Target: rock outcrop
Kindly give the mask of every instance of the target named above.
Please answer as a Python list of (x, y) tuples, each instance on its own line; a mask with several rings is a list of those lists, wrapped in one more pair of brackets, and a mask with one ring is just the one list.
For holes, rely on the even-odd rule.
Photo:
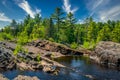
[(45, 40), (36, 40), (38, 41), (34, 41), (27, 44), (30, 46), (34, 46), (39, 48), (40, 49), (47, 51), (54, 52), (58, 52), (65, 55), (83, 55), (83, 52), (77, 51), (79, 50), (74, 50), (70, 48), (67, 47), (67, 46), (60, 44), (52, 42)]
[(98, 43), (94, 51), (94, 53), (90, 56), (91, 58), (92, 59), (96, 61), (98, 63), (106, 65), (110, 67), (115, 67), (120, 68), (120, 44), (118, 43), (108, 41), (110, 42), (108, 42), (102, 41)]
[(26, 54), (27, 53), (19, 53), (16, 55), (13, 54), (13, 51), (15, 47), (14, 43), (12, 46), (12, 44), (7, 42), (8, 43), (2, 42), (0, 42), (0, 70), (2, 71), (14, 69), (27, 70), (40, 70), (44, 67), (37, 61), (37, 56), (38, 55), (34, 56), (30, 53)]
[(4, 46), (4, 44), (0, 44), (0, 69), (3, 70), (7, 70), (12, 69), (16, 67), (16, 60), (14, 56), (11, 54), (13, 53), (10, 49), (6, 49)]
[[(51, 60), (45, 56), (49, 53), (48, 52), (53, 54), (53, 52), (48, 51), (40, 49), (36, 47), (32, 47), (33, 50), (32, 51), (34, 52), (29, 51), (31, 50), (31, 47), (30, 50), (28, 48), (28, 53), (20, 52), (19, 52), (15, 55), (14, 56), (13, 52), (15, 49), (15, 45), (16, 47), (15, 43), (4, 42), (0, 42), (0, 70), (4, 70), (2, 71), (13, 69), (28, 70), (33, 70), (31, 71), (39, 70), (43, 70), (43, 71), (48, 73), (52, 73), (56, 75), (57, 75), (59, 71), (59, 67), (64, 67), (64, 66), (52, 60)], [(44, 54), (43, 55), (41, 54), (42, 50)], [(44, 64), (42, 64), (42, 62), (47, 62)], [(55, 53), (58, 55), (59, 55), (59, 53)], [(36, 52), (39, 51), (39, 53)], [(50, 64), (49, 66), (47, 65)], [(25, 46), (24, 48), (26, 48)]]

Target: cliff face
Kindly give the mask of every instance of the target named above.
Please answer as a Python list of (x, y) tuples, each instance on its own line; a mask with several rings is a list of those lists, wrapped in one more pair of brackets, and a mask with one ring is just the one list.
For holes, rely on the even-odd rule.
[(108, 41), (104, 42), (106, 41), (103, 41), (99, 42), (95, 48), (94, 53), (93, 51), (93, 55), (92, 53), (90, 57), (92, 57), (90, 58), (96, 61), (97, 63), (104, 64), (110, 67), (112, 67), (112, 66), (120, 68), (120, 44), (118, 43)]

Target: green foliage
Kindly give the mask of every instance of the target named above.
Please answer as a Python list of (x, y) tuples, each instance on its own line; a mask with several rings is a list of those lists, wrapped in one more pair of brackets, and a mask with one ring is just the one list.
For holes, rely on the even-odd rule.
[(26, 44), (28, 41), (28, 37), (25, 32), (22, 32), (18, 38), (17, 42), (22, 45)]
[(16, 55), (20, 52), (23, 52), (24, 51), (21, 45), (17, 45), (14, 51), (14, 55)]
[(17, 45), (13, 53), (15, 54), (13, 55), (17, 55), (19, 53), (26, 53), (27, 54), (28, 53), (28, 49), (24, 49), (22, 46), (23, 45), (18, 44)]
[(85, 41), (82, 47), (88, 49), (94, 49), (94, 48), (96, 44), (94, 41), (89, 42)]
[(40, 62), (41, 58), (40, 54), (38, 54), (37, 57), (37, 61)]
[(52, 38), (47, 39), (52, 42), (54, 42), (54, 39)]
[(69, 46), (73, 49), (76, 49), (78, 46), (78, 44), (74, 42)]
[(12, 40), (13, 38), (14, 37), (10, 34), (4, 33), (0, 33), (0, 40)]

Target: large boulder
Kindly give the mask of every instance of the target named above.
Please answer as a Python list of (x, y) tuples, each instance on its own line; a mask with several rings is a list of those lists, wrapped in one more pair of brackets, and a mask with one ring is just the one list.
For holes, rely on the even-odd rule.
[(104, 64), (110, 67), (114, 67), (112, 66), (120, 68), (120, 44), (118, 43), (108, 41), (104, 42), (106, 41), (103, 41), (99, 42), (95, 48), (94, 53), (90, 55), (92, 56), (90, 56), (91, 58), (92, 59), (101, 64)]

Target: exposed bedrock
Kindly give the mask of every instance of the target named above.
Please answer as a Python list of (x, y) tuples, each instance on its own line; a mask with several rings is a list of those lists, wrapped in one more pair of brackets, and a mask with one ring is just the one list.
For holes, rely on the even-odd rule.
[(108, 41), (104, 42), (106, 41), (102, 41), (98, 43), (93, 53), (93, 55), (92, 53), (90, 57), (92, 57), (90, 58), (96, 61), (98, 63), (106, 65), (110, 67), (115, 67), (120, 68), (120, 44), (118, 43)]

